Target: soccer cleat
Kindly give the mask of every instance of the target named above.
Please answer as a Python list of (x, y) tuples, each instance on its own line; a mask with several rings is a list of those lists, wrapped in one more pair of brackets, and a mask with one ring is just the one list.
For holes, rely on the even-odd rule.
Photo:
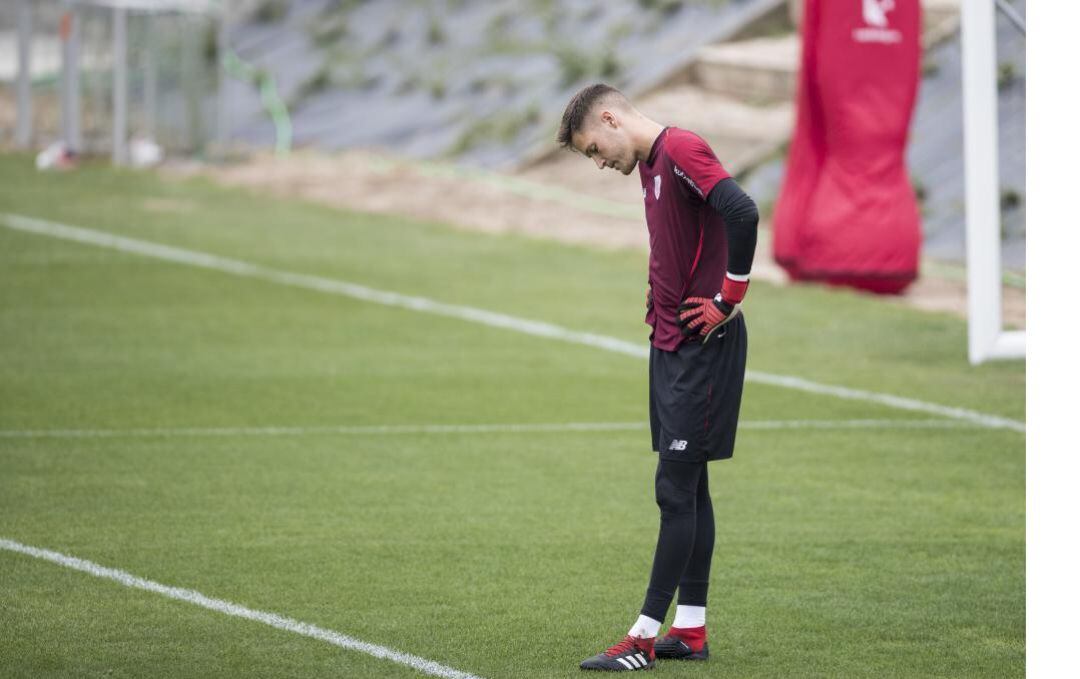
[(655, 655), (653, 651), (653, 637), (648, 639), (627, 635), (624, 639), (604, 652), (583, 661), (579, 666), (584, 670), (621, 671), (648, 670), (654, 668)]
[(670, 628), (667, 635), (657, 640), (655, 644), (655, 656), (660, 659), (703, 660), (707, 659), (709, 655), (705, 626), (693, 628)]

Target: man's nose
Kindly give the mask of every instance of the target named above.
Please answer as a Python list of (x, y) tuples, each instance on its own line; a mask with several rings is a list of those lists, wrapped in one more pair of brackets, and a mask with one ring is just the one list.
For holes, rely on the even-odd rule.
[(604, 165), (605, 161), (600, 157), (596, 155), (593, 159), (599, 169), (604, 169)]

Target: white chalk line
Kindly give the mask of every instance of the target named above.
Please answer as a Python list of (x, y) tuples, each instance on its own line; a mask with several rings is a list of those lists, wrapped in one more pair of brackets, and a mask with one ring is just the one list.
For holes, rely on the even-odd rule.
[(0, 438), (102, 438), (133, 437), (234, 437), (256, 436), (261, 437), (327, 435), (363, 436), (368, 435), (438, 434), (535, 433), (554, 432), (589, 432), (635, 430), (644, 430), (648, 423), (640, 422), (622, 423), (492, 424), (373, 425), (369, 426), (298, 426), (178, 428), (1, 430)]
[[(18, 215), (4, 214), (0, 220), (11, 229), (68, 240), (285, 285), (349, 297), (354, 299), (464, 320), (530, 335), (593, 347), (638, 358), (648, 358), (648, 346), (598, 334), (578, 332), (550, 323), (521, 318), (467, 306), (444, 304), (430, 299), (379, 290), (348, 282), (269, 268), (239, 260)], [(910, 398), (814, 382), (807, 379), (750, 370), (746, 376), (747, 381), (850, 400), (874, 403), (893, 408), (971, 422), (983, 427), (1025, 431), (1027, 426), (1020, 421), (967, 409), (942, 405)]]
[(356, 651), (411, 667), (425, 674), (448, 679), (481, 679), (476, 676), (421, 657), (371, 643), (340, 633), (273, 613), (256, 610), (221, 599), (212, 598), (193, 590), (174, 587), (138, 577), (122, 570), (115, 569), (53, 551), (27, 545), (5, 538), (0, 538), (0, 549), (23, 554), (118, 583), (124, 586), (151, 592), (231, 616), (258, 622), (282, 630), (309, 637), (349, 650)]
[[(642, 431), (650, 426), (645, 422), (609, 422), (583, 423), (395, 425), (349, 426), (204, 427), (141, 428), (127, 429), (64, 429), (0, 430), (0, 439), (52, 439), (227, 437), (290, 437), (328, 435), (363, 436), (374, 435), (533, 433)], [(746, 420), (739, 423), (739, 429), (760, 430), (842, 430), (894, 429), (919, 430), (974, 428), (981, 426), (974, 423), (956, 420), (930, 419), (851, 419), (847, 420)]]

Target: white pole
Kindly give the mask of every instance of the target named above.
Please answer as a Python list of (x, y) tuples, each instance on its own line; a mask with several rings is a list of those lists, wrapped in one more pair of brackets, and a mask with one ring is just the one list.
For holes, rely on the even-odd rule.
[(190, 17), (185, 15), (178, 18), (185, 34), (180, 54), (181, 64), (180, 80), (186, 111), (188, 140), (187, 145), (191, 152), (196, 153), (202, 152), (204, 141), (203, 108), (200, 99), (201, 90), (199, 42), (194, 27), (196, 22)]
[(112, 159), (114, 164), (121, 165), (127, 163), (127, 33), (126, 10), (119, 8), (113, 8), (113, 124)]
[(154, 30), (155, 17), (151, 14), (145, 20), (144, 89), (144, 131), (148, 139), (156, 140), (156, 122), (158, 93), (157, 78), (157, 51), (156, 40), (157, 36)]
[(31, 45), (33, 28), (31, 6), (29, 0), (20, 0), (18, 8), (17, 52), (18, 70), (16, 90), (17, 110), (15, 137), (15, 144), (21, 148), (28, 148), (31, 144), (33, 127), (32, 122), (31, 59)]
[(962, 0), (962, 71), (965, 178), (968, 316), (968, 349), (970, 363), (978, 364), (992, 357), (996, 339), (1002, 328), (998, 148), (995, 24), (994, 4), (986, 0)]
[(77, 7), (68, 7), (62, 19), (61, 32), (63, 43), (62, 57), (63, 65), (62, 89), (61, 94), (63, 139), (69, 149), (77, 151), (82, 148), (81, 117), (79, 47), (79, 15)]
[(217, 34), (217, 126), (217, 139), (219, 146), (219, 152), (223, 152), (224, 147), (228, 140), (229, 133), (228, 126), (228, 112), (226, 100), (226, 84), (227, 74), (225, 68), (226, 51), (228, 47), (227, 40), (228, 21), (229, 15), (227, 7), (223, 7), (218, 19)]

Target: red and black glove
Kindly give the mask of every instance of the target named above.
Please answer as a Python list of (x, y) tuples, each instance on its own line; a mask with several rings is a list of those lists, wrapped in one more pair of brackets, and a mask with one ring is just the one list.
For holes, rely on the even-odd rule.
[(745, 296), (748, 286), (748, 277), (738, 277), (744, 280), (737, 280), (729, 274), (725, 279), (720, 292), (714, 298), (692, 297), (685, 299), (678, 309), (678, 321), (681, 333), (686, 337), (701, 336), (705, 342), (719, 329), (740, 312), (739, 305)]
[(651, 310), (653, 306), (653, 303), (651, 287), (650, 285), (647, 289), (646, 298), (646, 307), (645, 305), (646, 310)]

